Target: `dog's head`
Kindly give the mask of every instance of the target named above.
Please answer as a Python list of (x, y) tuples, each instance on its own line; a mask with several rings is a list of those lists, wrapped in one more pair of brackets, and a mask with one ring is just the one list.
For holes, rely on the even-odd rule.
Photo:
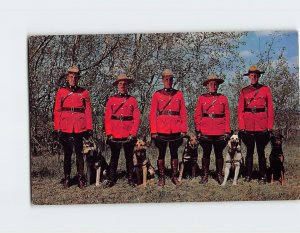
[(138, 156), (142, 156), (140, 155), (145, 154), (147, 148), (147, 144), (145, 140), (143, 139), (137, 139), (137, 140), (134, 146), (134, 153)]
[(189, 136), (188, 142), (188, 146), (193, 149), (196, 149), (199, 143), (196, 136), (194, 135), (190, 135), (192, 136)]
[(275, 133), (271, 136), (271, 142), (272, 146), (273, 146), (277, 147), (282, 146), (284, 136), (283, 138), (283, 135), (280, 133), (277, 132)]
[(230, 138), (228, 142), (228, 145), (231, 150), (235, 151), (239, 149), (240, 147), (240, 143), (241, 143), (239, 138), (238, 135), (234, 134), (230, 137)]
[(93, 139), (92, 138), (86, 139), (83, 137), (83, 146), (82, 153), (86, 155), (90, 153), (92, 150), (92, 152), (96, 151), (96, 145)]

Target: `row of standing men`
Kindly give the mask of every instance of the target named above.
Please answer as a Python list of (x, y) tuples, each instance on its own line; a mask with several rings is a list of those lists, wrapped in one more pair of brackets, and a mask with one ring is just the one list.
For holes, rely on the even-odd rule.
[[(73, 65), (66, 71), (66, 85), (58, 89), (55, 99), (54, 112), (54, 130), (60, 139), (64, 150), (64, 181), (63, 185), (66, 189), (70, 186), (71, 160), (74, 145), (76, 156), (76, 162), (79, 188), (83, 189), (85, 185), (84, 172), (84, 162), (82, 152), (82, 138), (91, 136), (93, 132), (91, 102), (89, 92), (85, 89), (78, 86), (78, 81), (80, 77), (80, 71), (77, 66)], [(169, 69), (165, 69), (162, 73), (162, 81), (164, 88), (155, 92), (152, 97), (149, 116), (151, 137), (154, 141), (158, 151), (157, 167), (158, 171), (158, 186), (165, 186), (165, 157), (168, 145), (171, 157), (171, 181), (176, 185), (180, 184), (177, 178), (178, 164), (178, 151), (188, 130), (187, 123), (187, 115), (183, 93), (173, 88), (173, 72)], [(246, 174), (245, 181), (250, 181), (253, 168), (253, 160), (254, 148), (256, 143), (259, 165), (260, 183), (266, 183), (266, 167), (265, 148), (269, 140), (269, 134), (272, 130), (274, 121), (272, 98), (270, 88), (259, 83), (259, 79), (263, 71), (253, 64), (244, 76), (248, 76), (251, 84), (241, 90), (238, 102), (238, 124), (240, 135), (247, 149), (246, 160)], [(121, 73), (113, 84), (117, 89), (117, 93), (108, 99), (105, 110), (105, 131), (111, 151), (108, 178), (104, 184), (104, 188), (112, 187), (116, 181), (116, 173), (121, 148), (120, 141), (123, 145), (125, 154), (128, 184), (134, 188), (133, 171), (134, 166), (132, 158), (135, 140), (140, 122), (140, 114), (136, 98), (128, 94), (128, 86), (134, 80)], [(203, 150), (202, 164), (203, 174), (200, 183), (204, 184), (208, 182), (210, 155), (213, 147), (215, 155), (217, 179), (218, 183), (222, 184), (223, 154), (223, 150), (226, 146), (226, 141), (219, 138), (226, 138), (231, 133), (230, 120), (230, 111), (227, 97), (217, 92), (220, 84), (225, 81), (214, 75), (210, 75), (202, 84), (207, 87), (208, 92), (199, 96), (194, 114), (195, 130), (199, 139), (201, 135), (200, 144)]]

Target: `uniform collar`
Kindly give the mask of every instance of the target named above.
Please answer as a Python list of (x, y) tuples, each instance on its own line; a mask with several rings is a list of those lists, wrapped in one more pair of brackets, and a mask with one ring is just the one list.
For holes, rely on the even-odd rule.
[(258, 88), (262, 86), (260, 83), (255, 83), (257, 84), (251, 84), (249, 85), (255, 88)]
[(169, 92), (173, 91), (175, 89), (171, 88), (164, 88), (164, 91)]
[(210, 92), (207, 94), (214, 96), (218, 95), (218, 93), (216, 92)]
[(124, 97), (130, 96), (127, 94), (129, 93), (118, 93), (117, 96)]
[(67, 88), (73, 92), (77, 91), (79, 88), (76, 84), (76, 86), (69, 86), (71, 85), (67, 86)]

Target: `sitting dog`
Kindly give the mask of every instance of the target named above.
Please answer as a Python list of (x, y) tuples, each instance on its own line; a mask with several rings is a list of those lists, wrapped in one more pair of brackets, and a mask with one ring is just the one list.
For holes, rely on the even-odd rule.
[(154, 183), (154, 179), (155, 171), (149, 159), (146, 155), (146, 151), (147, 147), (144, 137), (143, 141), (142, 139), (138, 139), (135, 144), (134, 148), (134, 152), (133, 159), (137, 181), (137, 185), (141, 185), (142, 184), (145, 188), (147, 183), (147, 178), (149, 178), (151, 183)]
[(273, 177), (279, 177), (279, 180), (282, 186), (283, 185), (285, 184), (285, 172), (283, 162), (284, 164), (284, 156), (282, 148), (282, 141), (283, 137), (282, 134), (278, 133), (276, 133), (271, 136), (271, 146), (272, 148), (271, 153), (269, 159), (270, 163), (271, 177), (271, 184), (273, 183), (275, 178)]
[(86, 164), (87, 176), (87, 185), (91, 185), (91, 178), (94, 171), (96, 171), (96, 178), (95, 185), (99, 187), (101, 173), (103, 174), (104, 172), (108, 170), (108, 165), (105, 159), (97, 149), (96, 145), (91, 136), (88, 140), (84, 138), (83, 139), (83, 148), (82, 152), (84, 156)]
[(190, 170), (191, 172), (191, 177), (193, 178), (197, 177), (196, 176), (197, 169), (199, 169), (199, 167), (197, 163), (198, 153), (198, 147), (199, 143), (196, 136), (193, 135), (189, 137), (187, 142), (182, 156), (182, 160), (179, 166), (180, 168), (179, 172), (179, 176), (178, 181), (181, 181), (182, 179), (183, 174), (185, 170)]
[(225, 173), (223, 183), (220, 185), (225, 186), (231, 169), (234, 169), (234, 174), (233, 185), (237, 185), (237, 181), (240, 169), (244, 162), (241, 152), (241, 141), (238, 136), (238, 135), (233, 134), (230, 138), (228, 142), (228, 151), (225, 157)]

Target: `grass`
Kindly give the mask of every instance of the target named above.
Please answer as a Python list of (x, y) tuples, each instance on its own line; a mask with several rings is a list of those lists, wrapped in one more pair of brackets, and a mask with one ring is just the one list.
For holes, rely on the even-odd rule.
[[(285, 155), (286, 185), (282, 186), (277, 182), (273, 184), (259, 185), (256, 179), (249, 182), (243, 182), (242, 178), (239, 178), (237, 186), (232, 186), (232, 181), (228, 181), (226, 186), (222, 187), (211, 177), (206, 185), (199, 185), (200, 176), (193, 179), (183, 179), (182, 185), (177, 187), (172, 184), (170, 178), (167, 176), (165, 188), (159, 187), (155, 184), (149, 185), (145, 188), (141, 187), (132, 188), (128, 186), (124, 171), (125, 167), (124, 157), (121, 153), (118, 170), (119, 178), (115, 186), (109, 189), (104, 189), (93, 185), (86, 187), (83, 191), (74, 185), (67, 189), (62, 189), (61, 179), (63, 176), (63, 164), (62, 156), (53, 156), (47, 155), (31, 158), (31, 167), (32, 203), (40, 205), (84, 204), (113, 203), (157, 203), (180, 202), (202, 202), (239, 201), (256, 201), (279, 200), (300, 200), (300, 181), (299, 152), (299, 144), (295, 142), (293, 144), (285, 143), (283, 149)], [(155, 168), (156, 166), (156, 148), (149, 148), (148, 155)], [(213, 155), (212, 153), (211, 158), (210, 170), (214, 171), (215, 167)], [(257, 155), (254, 153), (254, 169), (257, 170)], [(75, 162), (73, 159), (72, 170), (72, 175), (75, 176)], [(170, 169), (170, 158), (167, 154), (166, 165)], [(266, 149), (266, 155), (270, 155), (270, 145)], [(105, 156), (109, 158), (109, 149)], [(199, 150), (200, 158), (203, 151)], [(245, 156), (244, 146), (243, 148), (243, 155)], [(200, 166), (200, 159), (197, 160)]]

